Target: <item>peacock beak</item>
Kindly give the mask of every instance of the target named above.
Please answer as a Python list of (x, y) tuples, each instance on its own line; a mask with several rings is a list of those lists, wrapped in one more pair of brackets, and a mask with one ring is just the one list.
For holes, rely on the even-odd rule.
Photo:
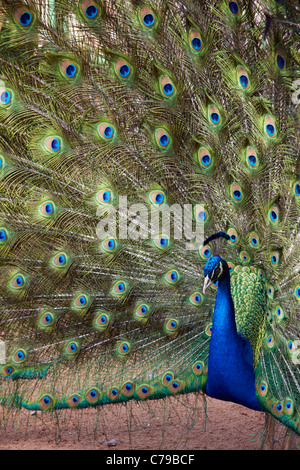
[(203, 294), (205, 294), (207, 289), (208, 289), (208, 287), (212, 284), (212, 280), (207, 276), (209, 275), (207, 275), (204, 280), (203, 290)]

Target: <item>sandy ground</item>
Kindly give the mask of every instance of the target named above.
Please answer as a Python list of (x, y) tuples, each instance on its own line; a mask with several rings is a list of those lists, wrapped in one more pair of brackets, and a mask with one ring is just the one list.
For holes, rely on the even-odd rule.
[[(66, 413), (62, 411), (57, 415), (50, 413), (34, 413), (26, 411), (19, 415), (11, 415), (7, 421), (0, 417), (1, 426), (0, 443), (0, 450), (125, 450), (133, 449), (141, 450), (260, 450), (262, 446), (262, 439), (265, 434), (265, 414), (247, 409), (241, 406), (207, 398), (205, 414), (202, 397), (188, 396), (181, 399), (171, 399), (167, 402), (155, 401), (141, 404), (131, 403), (124, 405), (107, 406), (102, 409), (76, 410)], [(274, 450), (282, 448), (286, 429), (280, 423), (276, 422)], [(300, 439), (294, 436), (291, 440), (289, 448), (293, 450), (300, 447)]]

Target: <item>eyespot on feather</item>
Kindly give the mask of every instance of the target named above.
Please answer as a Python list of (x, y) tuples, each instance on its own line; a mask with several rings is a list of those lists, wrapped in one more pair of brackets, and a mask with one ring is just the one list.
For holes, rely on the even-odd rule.
[(267, 343), (268, 348), (272, 349), (274, 346), (274, 339), (273, 335), (267, 335), (266, 341)]
[(67, 400), (68, 406), (71, 408), (76, 408), (82, 400), (82, 398), (81, 396), (77, 394), (72, 394)]
[(170, 244), (170, 240), (168, 236), (166, 235), (160, 235), (154, 239), (154, 242), (155, 246), (161, 250), (163, 250), (169, 248)]
[(29, 29), (34, 25), (36, 18), (36, 16), (34, 12), (26, 7), (21, 6), (15, 8), (13, 13), (13, 17), (16, 24), (24, 30), (28, 30)]
[(106, 329), (109, 325), (110, 320), (110, 316), (108, 313), (104, 312), (97, 313), (94, 319), (93, 325), (97, 330), (102, 331)]
[(270, 299), (273, 299), (274, 297), (274, 287), (272, 285), (268, 285), (267, 290), (267, 294)]
[(286, 55), (282, 49), (279, 49), (276, 53), (275, 61), (276, 63), (277, 69), (281, 72), (285, 71), (286, 69)]
[(50, 218), (54, 216), (55, 214), (56, 209), (55, 205), (53, 201), (48, 200), (40, 205), (39, 208), (39, 214), (46, 218)]
[(104, 189), (99, 190), (96, 196), (97, 201), (102, 205), (107, 205), (112, 203), (113, 199), (113, 195), (112, 191), (108, 188)]
[(56, 154), (60, 152), (62, 148), (62, 141), (60, 137), (58, 136), (50, 136), (46, 138), (44, 142), (44, 145), (47, 151), (53, 154)]
[(103, 241), (101, 245), (105, 252), (106, 251), (108, 253), (113, 253), (117, 250), (118, 246), (117, 241), (113, 238), (107, 238), (107, 239)]
[(266, 116), (264, 120), (264, 131), (267, 136), (267, 137), (272, 139), (276, 137), (277, 136), (277, 132), (275, 123), (274, 119), (270, 116)]
[(144, 384), (143, 384), (139, 386), (136, 391), (138, 397), (142, 399), (146, 399), (152, 392), (152, 387), (148, 385)]
[(150, 310), (149, 306), (145, 304), (141, 304), (136, 308), (135, 312), (135, 316), (139, 319), (146, 318), (149, 316)]
[(183, 385), (182, 381), (174, 379), (175, 380), (171, 380), (173, 381), (169, 383), (168, 387), (169, 391), (173, 394), (175, 394), (179, 392), (183, 389)]
[(250, 78), (248, 72), (243, 67), (239, 67), (237, 70), (237, 74), (238, 84), (241, 89), (245, 90), (249, 90), (251, 85), (250, 82)]
[(294, 295), (297, 300), (300, 301), (300, 285), (297, 285), (294, 290)]
[(285, 314), (284, 311), (280, 305), (277, 305), (276, 309), (275, 310), (275, 314), (278, 321), (280, 321), (284, 319), (285, 318)]
[(211, 104), (208, 108), (208, 119), (210, 123), (214, 126), (220, 126), (222, 123), (222, 121), (220, 113), (216, 106), (212, 105)]
[(167, 272), (165, 276), (165, 279), (169, 284), (174, 285), (178, 283), (180, 279), (180, 276), (177, 270), (174, 269)]
[(65, 347), (65, 350), (67, 354), (72, 356), (76, 355), (79, 351), (80, 349), (79, 344), (75, 341), (71, 341), (67, 343)]
[(168, 386), (172, 381), (174, 378), (174, 374), (171, 372), (167, 372), (163, 375), (162, 380), (163, 385)]
[(270, 263), (272, 267), (277, 267), (279, 263), (280, 257), (279, 252), (272, 252), (270, 256)]
[(108, 389), (107, 394), (108, 398), (112, 401), (116, 400), (120, 395), (120, 391), (118, 387), (112, 387)]
[(97, 128), (98, 134), (101, 138), (103, 140), (107, 142), (109, 142), (113, 141), (116, 136), (116, 130), (114, 126), (110, 123), (106, 122), (103, 122), (99, 124)]
[(268, 386), (266, 382), (262, 381), (258, 381), (256, 386), (258, 394), (262, 397), (265, 397), (267, 395), (268, 391)]
[(178, 331), (179, 327), (179, 321), (175, 319), (172, 318), (167, 321), (165, 327), (165, 331), (168, 333), (174, 333)]
[(230, 228), (227, 233), (230, 237), (230, 240), (228, 240), (228, 244), (229, 243), (233, 245), (234, 245), (239, 242), (239, 237), (237, 232), (234, 228)]
[(48, 311), (41, 314), (38, 320), (38, 325), (42, 328), (52, 328), (55, 322), (55, 317), (53, 313)]
[(70, 81), (76, 80), (78, 78), (80, 69), (78, 64), (74, 61), (68, 60), (62, 60), (64, 61), (60, 62), (59, 67), (61, 74), (63, 77)]
[(18, 349), (13, 353), (12, 360), (15, 363), (21, 363), (25, 361), (26, 361), (27, 357), (27, 352), (23, 349)]
[(212, 156), (210, 151), (206, 148), (202, 147), (198, 150), (198, 160), (199, 162), (201, 167), (206, 170), (209, 169), (211, 169), (213, 166), (214, 161), (213, 156)]
[(155, 140), (158, 147), (162, 150), (166, 150), (170, 148), (172, 141), (169, 133), (163, 128), (158, 128), (155, 132)]
[(127, 341), (121, 341), (117, 346), (117, 353), (122, 356), (128, 355), (130, 353), (131, 349), (130, 343)]
[(194, 292), (189, 298), (190, 302), (194, 305), (199, 306), (202, 304), (203, 300), (202, 294), (199, 292)]
[(257, 232), (251, 232), (249, 235), (249, 242), (252, 248), (259, 248), (260, 246), (260, 238)]
[(10, 281), (10, 285), (13, 289), (18, 290), (20, 290), (24, 288), (25, 286), (25, 282), (26, 280), (24, 275), (20, 273), (18, 273), (14, 275)]
[(230, 272), (234, 271), (235, 267), (234, 263), (230, 262), (227, 262), (228, 266)]
[(140, 9), (139, 13), (139, 17), (142, 25), (146, 30), (154, 30), (157, 25), (157, 19), (156, 15), (152, 9), (146, 6), (144, 6)]
[(96, 404), (99, 400), (101, 396), (101, 395), (98, 389), (93, 387), (94, 388), (89, 389), (85, 396), (85, 397), (88, 402), (92, 404)]
[(248, 264), (251, 260), (251, 258), (249, 254), (244, 250), (240, 253), (239, 257), (243, 264)]
[(68, 255), (64, 252), (60, 252), (56, 254), (55, 254), (52, 259), (52, 265), (53, 267), (62, 269), (67, 267), (68, 265), (69, 259)]
[(163, 97), (167, 99), (173, 98), (176, 94), (176, 88), (174, 84), (171, 79), (167, 76), (163, 76), (159, 79), (159, 83), (160, 91)]
[(120, 280), (115, 283), (113, 287), (113, 293), (117, 295), (123, 295), (127, 292), (128, 288), (128, 284), (124, 281)]
[(202, 361), (198, 361), (192, 366), (192, 370), (195, 375), (202, 375), (204, 370), (204, 363)]
[(189, 44), (191, 49), (193, 53), (198, 54), (202, 52), (204, 47), (204, 46), (200, 33), (196, 29), (192, 29), (189, 33)]
[(130, 79), (133, 71), (131, 66), (126, 60), (122, 59), (117, 59), (117, 60), (115, 63), (115, 70), (117, 75), (122, 81), (126, 81)]
[(149, 198), (150, 202), (155, 206), (159, 206), (163, 205), (166, 201), (166, 197), (164, 192), (160, 190), (150, 191)]
[(293, 186), (293, 189), (296, 199), (297, 202), (300, 201), (300, 180), (299, 180), (295, 182)]
[(227, 2), (228, 7), (230, 12), (234, 17), (238, 18), (241, 14), (239, 3), (235, 1), (227, 0), (226, 0)]
[(259, 164), (259, 162), (257, 154), (254, 148), (252, 147), (248, 147), (246, 151), (246, 162), (248, 167), (252, 170), (254, 170), (258, 168)]
[(213, 325), (212, 323), (208, 323), (206, 326), (204, 332), (205, 330), (205, 335), (209, 337), (211, 337)]
[(73, 302), (73, 306), (78, 309), (84, 309), (88, 307), (88, 303), (89, 304), (87, 295), (86, 295), (82, 293), (76, 296)]
[(8, 88), (6, 88), (0, 87), (0, 107), (4, 108), (8, 108), (12, 104), (14, 95), (13, 94), (12, 90), (11, 90)]
[(209, 215), (207, 210), (206, 209), (203, 205), (199, 205), (197, 204), (194, 208), (194, 216), (196, 220), (197, 221), (205, 223), (207, 223), (209, 219)]
[(206, 260), (210, 257), (212, 256), (212, 250), (210, 246), (208, 245), (204, 245), (206, 246), (202, 246), (199, 250), (200, 257), (204, 260)]
[(288, 398), (286, 398), (284, 402), (284, 413), (289, 416), (292, 416), (294, 413), (294, 401), (292, 399)]
[(7, 365), (3, 367), (1, 372), (2, 374), (2, 376), (7, 377), (11, 376), (15, 371), (15, 368), (12, 366), (8, 364), (9, 365)]
[(279, 220), (279, 208), (275, 205), (269, 209), (268, 216), (269, 220), (271, 223), (272, 224), (277, 224)]
[(124, 396), (129, 397), (133, 395), (135, 391), (135, 385), (132, 381), (128, 381), (124, 383), (121, 389), (121, 392)]
[(52, 396), (50, 395), (46, 395), (45, 393), (39, 400), (39, 406), (41, 410), (46, 411), (53, 407), (54, 401), (54, 400)]
[(238, 183), (232, 183), (230, 187), (230, 193), (231, 197), (235, 203), (239, 203), (243, 201), (244, 197), (244, 193), (241, 187)]
[(94, 21), (98, 18), (101, 13), (101, 11), (98, 4), (93, 1), (89, 0), (83, 0), (80, 5), (80, 8), (84, 18), (90, 22)]

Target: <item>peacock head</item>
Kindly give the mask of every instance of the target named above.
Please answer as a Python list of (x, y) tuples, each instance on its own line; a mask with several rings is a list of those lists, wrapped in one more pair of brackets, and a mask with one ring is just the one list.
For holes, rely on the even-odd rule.
[(207, 261), (204, 267), (204, 276), (205, 276), (203, 288), (203, 293), (205, 294), (209, 286), (219, 280), (224, 274), (224, 268), (226, 264), (226, 262), (219, 256), (211, 256)]

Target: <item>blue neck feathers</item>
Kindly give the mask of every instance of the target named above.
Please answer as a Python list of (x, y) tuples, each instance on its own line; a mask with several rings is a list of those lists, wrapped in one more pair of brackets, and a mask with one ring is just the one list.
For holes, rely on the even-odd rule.
[(212, 397), (241, 404), (249, 408), (257, 410), (261, 410), (258, 402), (256, 398), (255, 387), (255, 375), (253, 367), (253, 355), (251, 346), (248, 340), (240, 336), (237, 331), (235, 319), (234, 306), (230, 290), (230, 277), (227, 265), (225, 265), (225, 270), (219, 281), (213, 318), (212, 336), (210, 341), (208, 367), (208, 378), (206, 390), (207, 394)]

